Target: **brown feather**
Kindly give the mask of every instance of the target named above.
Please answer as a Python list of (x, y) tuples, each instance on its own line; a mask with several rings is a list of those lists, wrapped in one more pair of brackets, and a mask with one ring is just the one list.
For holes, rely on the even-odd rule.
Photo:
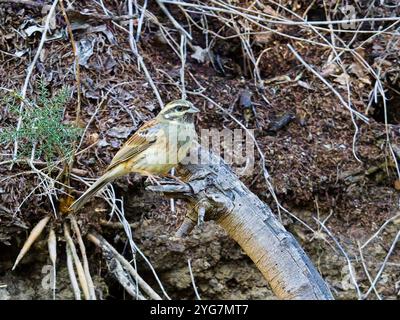
[(116, 178), (125, 174), (126, 174), (123, 169), (122, 167), (117, 167), (112, 170), (109, 170), (102, 176), (93, 184), (90, 186), (88, 190), (70, 206), (70, 210), (75, 211), (79, 210), (89, 199), (99, 191), (108, 183), (112, 181)]
[[(185, 157), (188, 150), (191, 144), (196, 138), (196, 133), (193, 122), (193, 113), (199, 111), (190, 103), (183, 100), (177, 100), (166, 105), (164, 109), (159, 113), (157, 117), (147, 122), (133, 134), (115, 155), (105, 173), (77, 200), (71, 205), (70, 209), (76, 211), (94, 195), (108, 183), (120, 176), (133, 172), (148, 176), (159, 175), (164, 175)], [(171, 128), (174, 133), (182, 134), (183, 137), (187, 137), (187, 141), (177, 141), (176, 145), (170, 146), (169, 133)], [(185, 105), (183, 110), (181, 105)]]
[(156, 119), (152, 119), (139, 128), (125, 143), (121, 148), (115, 155), (107, 169), (107, 171), (111, 169), (121, 163), (133, 158), (145, 150), (149, 147), (155, 142), (157, 137), (155, 135), (152, 140), (148, 135), (144, 134), (147, 130), (152, 129), (157, 125)]

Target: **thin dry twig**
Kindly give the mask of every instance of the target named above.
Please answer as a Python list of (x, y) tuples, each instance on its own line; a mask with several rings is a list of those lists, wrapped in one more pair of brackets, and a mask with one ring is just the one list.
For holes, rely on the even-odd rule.
[(363, 249), (371, 243), (386, 227), (389, 223), (395, 220), (400, 217), (400, 212), (392, 217), (386, 220), (376, 232), (366, 241), (362, 244), (360, 248)]
[(20, 4), (29, 6), (43, 8), (41, 7), (48, 6), (43, 3), (37, 1), (27, 0), (0, 0), (0, 3), (5, 3)]
[[(133, 30), (133, 19), (129, 19), (129, 41), (132, 52), (135, 56), (139, 65), (140, 65), (144, 72), (145, 76), (148, 81), (154, 92), (158, 102), (161, 108), (163, 108), (164, 104), (161, 97), (159, 92), (144, 62), (143, 58), (139, 53), (136, 43), (134, 39)], [(133, 14), (132, 4), (132, 0), (128, 0), (128, 14), (131, 15)], [(125, 28), (121, 27), (123, 29), (127, 31)]]
[[(106, 199), (111, 206), (112, 210), (110, 214), (111, 218), (115, 212), (120, 222), (124, 226), (124, 230), (126, 235), (128, 239), (134, 261), (135, 263), (135, 255), (137, 251), (144, 260), (149, 267), (153, 274), (164, 296), (168, 299), (170, 299), (166, 291), (153, 266), (149, 260), (140, 249), (133, 240), (131, 229), (129, 224), (125, 217), (124, 211), (124, 207), (122, 201), (116, 199), (114, 190), (111, 185), (110, 188), (106, 188), (106, 192), (108, 192), (108, 196)], [(121, 203), (120, 209), (116, 204), (117, 201)]]
[[(103, 226), (114, 229), (124, 229), (124, 225), (122, 223), (118, 222), (116, 222), (108, 221), (104, 219), (100, 219), (99, 223), (100, 223), (101, 226)], [(136, 228), (139, 226), (139, 222), (134, 222), (136, 223), (131, 223), (128, 225), (132, 228)]]
[(173, 24), (177, 30), (178, 30), (186, 37), (191, 40), (192, 40), (192, 36), (186, 31), (172, 15), (163, 3), (165, 1), (156, 0), (157, 3), (161, 9), (168, 18)]
[(357, 282), (355, 271), (348, 255), (339, 242), (324, 224), (314, 217), (314, 219), (321, 227), (330, 237), (334, 242), (341, 252), (342, 254), (345, 258), (346, 259), (349, 271), (350, 277), (352, 281), (359, 299), (363, 298), (362, 297), (361, 292), (359, 288), (359, 286)]
[(379, 300), (383, 300), (382, 299), (374, 284), (373, 285), (373, 280), (368, 270), (368, 268), (364, 258), (363, 252), (361, 248), (360, 244), (357, 240), (357, 243), (360, 255), (360, 259), (365, 273), (371, 286), (373, 289), (375, 294)]
[(75, 59), (74, 64), (76, 82), (77, 90), (77, 95), (76, 118), (76, 125), (79, 125), (80, 120), (81, 108), (81, 88), (80, 71), (79, 56), (77, 50), (76, 42), (75, 42), (73, 33), (69, 19), (64, 7), (64, 0), (58, 0), (61, 2), (59, 2), (63, 16), (65, 20), (69, 36), (73, 54)]
[(287, 45), (287, 46), (298, 60), (310, 71), (322, 81), (335, 95), (339, 100), (343, 106), (360, 119), (367, 123), (369, 121), (367, 117), (359, 112), (355, 110), (347, 103), (339, 92), (321, 75), (315, 70), (306, 62), (304, 60), (290, 44)]
[(192, 283), (193, 288), (196, 296), (197, 300), (201, 300), (201, 298), (198, 292), (197, 287), (195, 283), (194, 277), (191, 265), (191, 261), (192, 260), (188, 259), (188, 266), (189, 270)]
[(373, 282), (368, 290), (365, 294), (363, 298), (366, 299), (374, 288), (375, 288), (377, 283), (381, 277), (384, 270), (387, 264), (388, 260), (392, 254), (400, 237), (400, 230), (396, 235), (386, 256)]
[[(17, 123), (16, 132), (20, 130), (22, 123), (22, 117), (24, 105), (24, 101), (26, 97), (27, 91), (31, 76), (36, 65), (37, 60), (38, 60), (42, 50), (45, 42), (47, 38), (47, 33), (50, 26), (50, 22), (52, 18), (55, 13), (56, 5), (57, 7), (58, 0), (54, 0), (52, 5), (47, 15), (40, 42), (37, 49), (36, 53), (32, 61), (27, 70), (27, 74), (21, 91), (21, 97), (22, 97), (20, 106), (19, 111), (20, 116)], [(18, 142), (17, 137), (14, 141), (14, 145), (13, 158), (15, 160), (17, 156), (18, 148)]]

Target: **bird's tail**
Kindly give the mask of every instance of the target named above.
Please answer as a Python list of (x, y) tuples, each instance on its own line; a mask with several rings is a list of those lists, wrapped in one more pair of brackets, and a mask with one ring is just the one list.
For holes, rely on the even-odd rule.
[(114, 168), (114, 169), (107, 172), (102, 176), (93, 184), (89, 187), (89, 189), (72, 204), (69, 209), (70, 211), (74, 212), (78, 210), (94, 195), (100, 190), (108, 183), (112, 181), (116, 178), (124, 174), (120, 172), (121, 170), (117, 167)]

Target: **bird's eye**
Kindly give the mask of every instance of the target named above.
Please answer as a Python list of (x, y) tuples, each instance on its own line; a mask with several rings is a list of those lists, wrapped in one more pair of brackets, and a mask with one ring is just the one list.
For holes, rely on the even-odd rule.
[(183, 106), (179, 106), (175, 109), (179, 112), (182, 112), (184, 110)]

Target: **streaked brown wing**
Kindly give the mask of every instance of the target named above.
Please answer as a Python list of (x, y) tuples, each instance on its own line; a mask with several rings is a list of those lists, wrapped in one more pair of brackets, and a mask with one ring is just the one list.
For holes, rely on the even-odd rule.
[(113, 168), (119, 164), (132, 158), (144, 151), (149, 147), (156, 142), (157, 136), (160, 132), (161, 126), (154, 118), (141, 127), (130, 137), (116, 154), (112, 160), (107, 170), (109, 170)]

